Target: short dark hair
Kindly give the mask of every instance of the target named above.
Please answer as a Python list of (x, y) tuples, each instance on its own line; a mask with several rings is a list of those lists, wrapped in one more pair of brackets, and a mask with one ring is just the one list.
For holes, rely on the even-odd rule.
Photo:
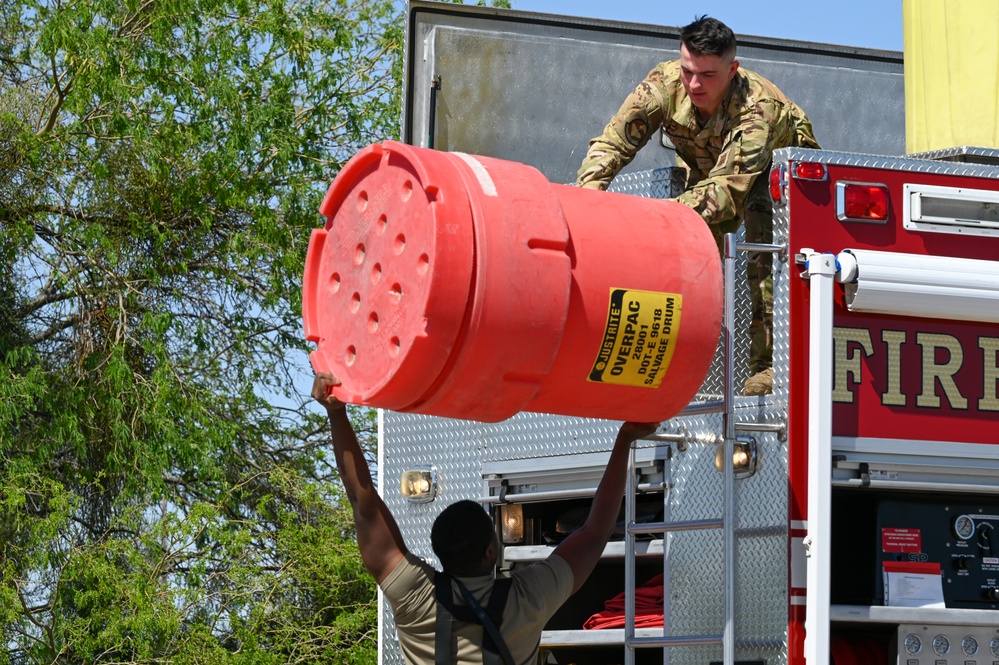
[(479, 503), (469, 500), (462, 500), (450, 505), (436, 518), (431, 531), (431, 542), (433, 550), (445, 572), (455, 575), (464, 575), (475, 574), (485, 552), (495, 536), (495, 528), (489, 515)]
[(736, 49), (736, 40), (733, 31), (726, 25), (720, 21), (703, 14), (681, 29), (680, 40), (691, 54), (700, 56), (709, 55), (722, 57), (730, 55), (734, 57)]

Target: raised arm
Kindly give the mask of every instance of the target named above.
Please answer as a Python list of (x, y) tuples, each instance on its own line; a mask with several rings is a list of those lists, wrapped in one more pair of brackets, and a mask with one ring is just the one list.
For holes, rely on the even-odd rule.
[(603, 476), (595, 493), (589, 514), (583, 526), (560, 543), (553, 554), (561, 557), (571, 566), (574, 578), (573, 594), (579, 590), (596, 565), (613, 531), (621, 507), (627, 480), (628, 463), (631, 443), (656, 431), (659, 423), (640, 423), (626, 422), (621, 426)]
[(313, 398), (326, 408), (329, 418), (334, 452), (338, 470), (352, 508), (360, 551), (365, 568), (370, 572), (378, 583), (382, 582), (403, 558), (406, 550), (400, 530), (389, 510), (375, 489), (368, 465), (346, 412), (346, 405), (330, 394), (330, 389), (340, 381), (327, 371), (316, 374), (312, 391)]

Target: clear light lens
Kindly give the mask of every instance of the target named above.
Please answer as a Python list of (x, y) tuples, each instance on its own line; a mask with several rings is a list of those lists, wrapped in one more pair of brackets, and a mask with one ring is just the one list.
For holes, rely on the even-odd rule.
[[(736, 473), (743, 473), (751, 470), (753, 462), (753, 454), (752, 445), (745, 441), (738, 440), (733, 442), (733, 471)], [(724, 472), (724, 443), (718, 443), (716, 447), (715, 466), (717, 471)]]
[(418, 467), (404, 471), (401, 475), (400, 488), (402, 496), (412, 503), (424, 503), (433, 501), (436, 496), (437, 486), (436, 470), (432, 465), (423, 467)]
[(502, 539), (505, 544), (513, 544), (522, 542), (524, 537), (524, 527), (523, 506), (520, 504), (507, 504), (502, 506), (501, 510), (502, 534)]

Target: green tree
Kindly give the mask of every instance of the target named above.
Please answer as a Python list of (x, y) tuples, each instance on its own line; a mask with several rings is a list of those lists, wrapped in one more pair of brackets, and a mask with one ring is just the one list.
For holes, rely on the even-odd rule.
[[(375, 653), (373, 584), (360, 565), (319, 413), (293, 390), (293, 377), (307, 362), (300, 330), (300, 280), (305, 249), (323, 192), (344, 161), (364, 145), (397, 135), (403, 22), (399, 5), (389, 0), (12, 0), (0, 4), (0, 616), (4, 645), (0, 661), (8, 663), (231, 663), (372, 662)], [(373, 451), (374, 414), (360, 410), (354, 414)]]

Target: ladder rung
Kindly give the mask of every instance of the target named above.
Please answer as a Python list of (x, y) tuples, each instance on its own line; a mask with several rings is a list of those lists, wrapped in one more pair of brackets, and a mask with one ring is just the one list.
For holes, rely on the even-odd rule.
[(632, 535), (685, 531), (715, 529), (719, 529), (723, 527), (724, 521), (721, 519), (713, 519), (709, 520), (699, 520), (668, 522), (648, 523), (632, 523), (628, 525), (628, 533)]
[(651, 637), (635, 637), (629, 638), (626, 642), (628, 647), (633, 649), (638, 648), (653, 648), (687, 646), (693, 646), (716, 645), (721, 644), (723, 640), (722, 635), (696, 635), (692, 636), (673, 636)]

